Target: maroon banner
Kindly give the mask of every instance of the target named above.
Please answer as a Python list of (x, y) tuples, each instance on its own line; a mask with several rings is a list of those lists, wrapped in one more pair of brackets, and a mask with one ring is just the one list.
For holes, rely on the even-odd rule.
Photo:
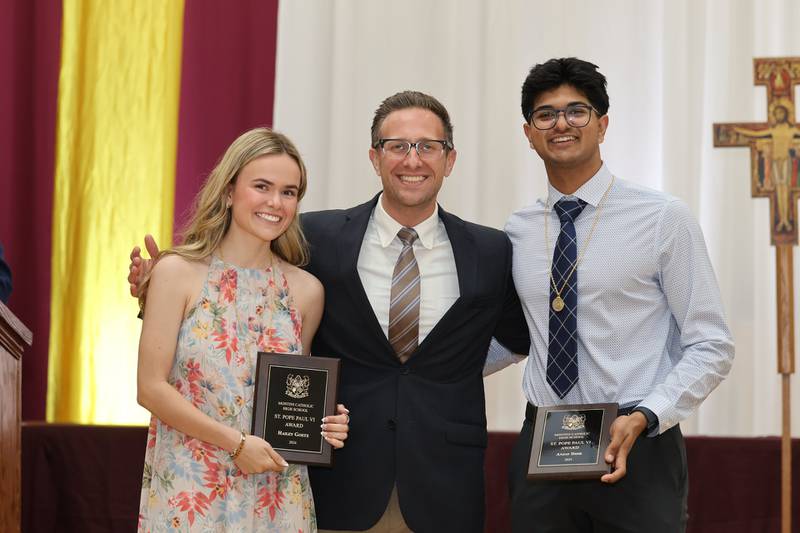
[(185, 8), (175, 203), (175, 233), (179, 233), (195, 195), (203, 181), (228, 145), (242, 132), (255, 126), (268, 126), (272, 124), (273, 108), (278, 1), (244, 0), (232, 4), (225, 2), (187, 2)]
[(25, 420), (45, 418), (47, 381), (48, 343), (50, 320), (50, 284), (52, 206), (58, 85), (62, 8), (61, 0), (22, 1), (0, 0), (0, 137), (0, 242), (5, 246), (5, 258), (12, 271), (13, 291), (8, 306), (33, 332), (33, 346), (24, 353), (22, 360), (22, 415)]

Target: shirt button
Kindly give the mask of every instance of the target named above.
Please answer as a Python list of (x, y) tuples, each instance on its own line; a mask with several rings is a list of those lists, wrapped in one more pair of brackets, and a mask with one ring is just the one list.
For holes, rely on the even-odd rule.
[(387, 422), (387, 427), (391, 430), (395, 430), (396, 428), (396, 420), (394, 419), (388, 419)]

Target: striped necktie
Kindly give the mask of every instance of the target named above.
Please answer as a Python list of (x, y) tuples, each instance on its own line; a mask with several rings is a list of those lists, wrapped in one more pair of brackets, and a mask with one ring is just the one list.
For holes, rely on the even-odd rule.
[(418, 346), (419, 325), (420, 289), (419, 270), (412, 246), (418, 236), (414, 229), (403, 227), (398, 233), (398, 237), (404, 245), (395, 266), (392, 279), (389, 312), (389, 341), (401, 363), (405, 363)]

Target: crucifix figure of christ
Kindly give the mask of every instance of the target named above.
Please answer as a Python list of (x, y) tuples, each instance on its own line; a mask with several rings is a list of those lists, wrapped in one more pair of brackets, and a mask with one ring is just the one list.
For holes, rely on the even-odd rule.
[(783, 533), (791, 533), (791, 440), (790, 417), (790, 377), (794, 370), (794, 325), (793, 248), (798, 242), (797, 199), (800, 195), (800, 127), (795, 118), (794, 87), (800, 83), (800, 57), (781, 58), (754, 58), (754, 84), (766, 86), (768, 119), (766, 123), (715, 123), (713, 127), (714, 147), (750, 147), (751, 159), (750, 172), (752, 197), (769, 197), (771, 242), (776, 248), (777, 293), (778, 371), (782, 377), (782, 451), (781, 455), (782, 473), (782, 498), (781, 529)]

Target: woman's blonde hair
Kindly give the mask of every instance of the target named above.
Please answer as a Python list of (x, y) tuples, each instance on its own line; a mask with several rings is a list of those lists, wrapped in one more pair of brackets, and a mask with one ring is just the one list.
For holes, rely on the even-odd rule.
[[(181, 244), (160, 254), (159, 258), (173, 253), (191, 260), (205, 260), (217, 249), (231, 224), (232, 210), (228, 208), (227, 202), (229, 187), (235, 184), (240, 172), (248, 163), (262, 156), (287, 154), (296, 162), (300, 171), (300, 181), (297, 194), (298, 202), (303, 198), (307, 187), (307, 171), (299, 152), (290, 139), (284, 135), (265, 127), (258, 127), (243, 133), (229, 146), (204, 183), (193, 203), (192, 214), (183, 231)], [(299, 223), (299, 210), (284, 233), (271, 242), (270, 249), (279, 257), (292, 265), (303, 266), (308, 262), (308, 246)], [(140, 307), (144, 309), (149, 273), (140, 285), (139, 294)]]

